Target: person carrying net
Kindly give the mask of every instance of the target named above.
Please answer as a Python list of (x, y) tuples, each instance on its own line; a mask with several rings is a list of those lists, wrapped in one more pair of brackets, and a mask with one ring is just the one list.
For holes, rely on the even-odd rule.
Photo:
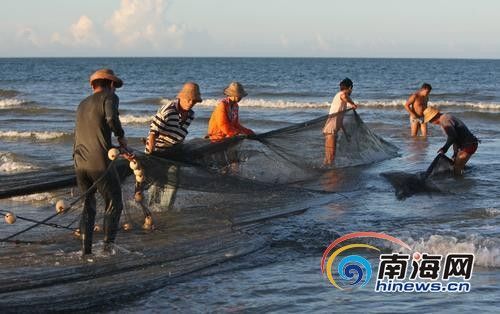
[(459, 119), (450, 114), (443, 114), (437, 108), (429, 107), (423, 111), (424, 117), (424, 123), (434, 123), (432, 124), (440, 125), (447, 138), (445, 145), (437, 151), (440, 154), (445, 154), (452, 145), (454, 152), (452, 157), (454, 172), (455, 175), (462, 175), (465, 165), (473, 154), (477, 151), (479, 140), (474, 136), (463, 122)]
[(241, 125), (239, 118), (239, 102), (244, 97), (248, 95), (241, 84), (238, 82), (231, 82), (228, 87), (224, 91), (224, 93), (227, 97), (219, 101), (210, 118), (208, 128), (208, 138), (212, 141), (219, 141), (239, 135), (254, 135), (253, 131)]
[(340, 90), (334, 97), (329, 112), (329, 117), (327, 120), (323, 129), (323, 133), (325, 137), (325, 155), (323, 164), (327, 166), (331, 165), (335, 160), (336, 148), (338, 136), (338, 132), (342, 129), (345, 135), (346, 133), (343, 124), (344, 115), (348, 104), (354, 109), (358, 107), (350, 97), (353, 89), (353, 82), (349, 78), (345, 78), (339, 83)]
[[(196, 103), (202, 102), (199, 85), (193, 82), (187, 82), (183, 86), (176, 99), (170, 103), (162, 106), (153, 118), (151, 123), (148, 137), (146, 142), (145, 153), (169, 159), (177, 159), (177, 155), (183, 153), (179, 146), (185, 139), (188, 133), (188, 128), (195, 117), (192, 109)], [(165, 169), (167, 182), (165, 185), (161, 186), (154, 184), (149, 188), (149, 201), (150, 205), (154, 202), (159, 202), (162, 207), (170, 208), (174, 202), (178, 177), (178, 166), (172, 163)]]
[(73, 154), (77, 183), (81, 193), (85, 194), (83, 211), (80, 223), (80, 230), (82, 242), (82, 256), (92, 254), (92, 241), (96, 212), (95, 186), (105, 201), (104, 226), (104, 251), (110, 251), (116, 236), (123, 207), (122, 196), (119, 177), (115, 167), (111, 165), (108, 156), (108, 150), (112, 148), (111, 133), (114, 133), (121, 148), (127, 152), (127, 142), (125, 138), (125, 133), (120, 122), (118, 109), (119, 101), (114, 89), (122, 87), (123, 81), (115, 75), (111, 69), (100, 69), (91, 75), (90, 82), (93, 94), (82, 101), (79, 105), (76, 112), (75, 133)]

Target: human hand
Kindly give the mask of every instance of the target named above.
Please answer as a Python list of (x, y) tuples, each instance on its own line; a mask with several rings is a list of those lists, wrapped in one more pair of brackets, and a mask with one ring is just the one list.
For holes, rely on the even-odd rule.
[(118, 137), (117, 140), (121, 148), (126, 149), (127, 149), (127, 141), (125, 137)]

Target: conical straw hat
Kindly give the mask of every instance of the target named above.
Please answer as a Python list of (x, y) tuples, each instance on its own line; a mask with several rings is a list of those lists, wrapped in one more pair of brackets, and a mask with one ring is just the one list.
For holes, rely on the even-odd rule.
[(246, 91), (244, 89), (242, 85), (238, 82), (231, 82), (228, 86), (224, 91), (224, 94), (228, 96), (244, 97), (248, 95)]
[(90, 82), (91, 84), (94, 80), (101, 79), (105, 79), (110, 80), (114, 82), (114, 87), (119, 88), (123, 86), (123, 81), (114, 74), (113, 70), (105, 68), (101, 69), (100, 69), (93, 73), (90, 77)]
[(199, 85), (193, 82), (188, 82), (183, 85), (182, 90), (178, 93), (177, 97), (180, 98), (191, 99), (196, 101), (197, 102), (202, 102), (201, 94), (200, 92)]

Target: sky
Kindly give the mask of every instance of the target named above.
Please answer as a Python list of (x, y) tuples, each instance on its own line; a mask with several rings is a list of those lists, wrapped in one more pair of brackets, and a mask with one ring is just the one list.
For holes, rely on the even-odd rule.
[(141, 56), (272, 57), (347, 57), (430, 58), (500, 58), (500, 1), (494, 0), (465, 1), (461, 0), (287, 0), (91, 0), (79, 1), (57, 0), (0, 0), (0, 57), (58, 57)]

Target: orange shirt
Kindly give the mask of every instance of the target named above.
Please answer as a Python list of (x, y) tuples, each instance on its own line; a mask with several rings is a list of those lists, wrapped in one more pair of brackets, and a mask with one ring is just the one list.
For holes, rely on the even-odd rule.
[(208, 135), (211, 140), (214, 141), (220, 140), (238, 135), (239, 134), (243, 134), (248, 135), (253, 134), (253, 131), (242, 126), (239, 121), (239, 117), (238, 112), (239, 108), (238, 103), (231, 104), (231, 102), (227, 98), (220, 101), (217, 105), (213, 112), (209, 121), (208, 130)]

